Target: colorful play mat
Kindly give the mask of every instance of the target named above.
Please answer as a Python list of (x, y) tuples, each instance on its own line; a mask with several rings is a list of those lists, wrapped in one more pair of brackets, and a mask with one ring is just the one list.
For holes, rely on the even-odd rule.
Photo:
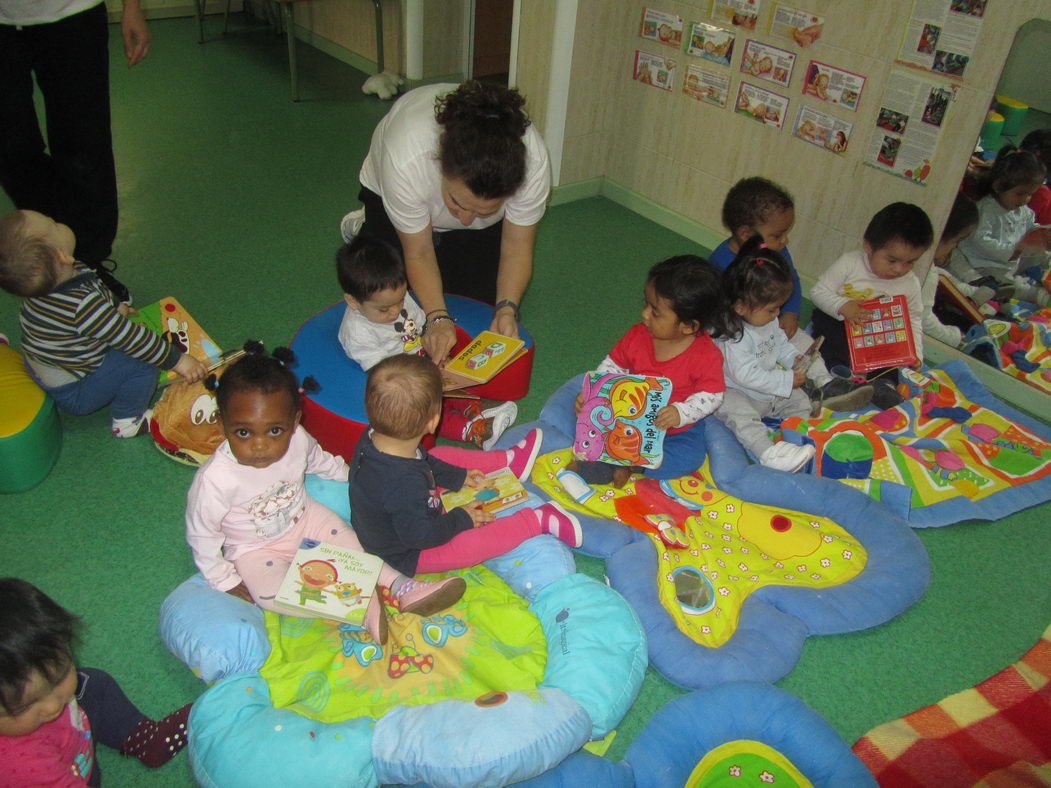
[[(241, 786), (427, 784), (453, 787), (504, 785), (544, 773), (591, 740), (604, 739), (621, 720), (638, 693), (646, 666), (645, 638), (636, 614), (614, 590), (577, 572), (569, 549), (551, 536), (539, 536), (483, 566), (457, 571), (468, 583), (463, 600), (439, 614), (425, 618), (393, 612), (388, 642), (381, 647), (358, 626), (265, 613), (231, 596), (210, 589), (198, 576), (185, 582), (168, 597), (161, 610), (161, 637), (175, 654), (214, 685), (195, 702), (191, 716), (189, 754), (196, 779), (204, 786)], [(309, 494), (348, 518), (346, 485), (309, 478)]]
[(962, 349), (967, 353), (1047, 393), (1051, 393), (1051, 309), (1026, 302), (1013, 301), (1001, 306), (1001, 312), (1010, 319), (987, 318), (979, 325), (972, 326), (964, 338)]
[[(732, 681), (777, 681), (796, 665), (806, 636), (854, 631), (877, 625), (907, 609), (923, 595), (929, 578), (928, 555), (906, 523), (885, 507), (856, 490), (826, 479), (785, 473), (747, 464), (733, 435), (708, 432), (710, 462), (689, 476), (663, 481), (634, 477), (623, 489), (589, 484), (565, 467), (570, 456), (573, 403), (582, 381), (575, 377), (551, 396), (540, 416), (545, 452), (535, 464), (531, 482), (542, 494), (578, 511), (584, 531), (583, 552), (607, 559), (607, 578), (636, 610), (646, 627), (651, 665), (674, 683), (687, 688), (706, 688)], [(732, 480), (714, 482), (723, 454), (742, 461)], [(518, 425), (508, 439), (534, 425)]]

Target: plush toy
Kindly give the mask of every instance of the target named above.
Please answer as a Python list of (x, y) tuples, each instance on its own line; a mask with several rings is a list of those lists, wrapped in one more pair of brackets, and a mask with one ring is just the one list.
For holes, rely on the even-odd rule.
[(365, 95), (374, 94), (383, 100), (388, 100), (397, 95), (400, 86), (404, 83), (404, 79), (398, 75), (387, 71), (383, 71), (368, 78), (362, 87), (362, 91)]
[[(167, 386), (154, 408), (150, 428), (156, 447), (169, 458), (181, 463), (195, 467), (200, 465), (213, 454), (223, 439), (214, 392), (206, 388), (203, 382), (193, 383), (177, 382)], [(217, 377), (235, 360), (231, 358), (213, 371)]]

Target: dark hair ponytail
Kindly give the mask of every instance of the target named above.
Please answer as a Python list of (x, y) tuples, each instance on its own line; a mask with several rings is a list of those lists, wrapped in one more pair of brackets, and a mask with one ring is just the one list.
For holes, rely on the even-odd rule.
[(316, 381), (310, 377), (304, 378), (301, 386), (290, 369), (297, 361), (294, 352), (286, 347), (276, 347), (270, 355), (266, 355), (264, 346), (260, 341), (250, 340), (243, 345), (245, 354), (226, 369), (220, 379), (213, 374), (205, 379), (205, 388), (215, 392), (220, 416), (224, 416), (231, 396), (236, 392), (257, 391), (268, 394), (283, 390), (288, 392), (294, 409), (298, 412), (302, 406), (302, 393), (319, 390)]
[(979, 184), (979, 197), (1007, 191), (1022, 185), (1043, 183), (1047, 175), (1046, 165), (1034, 152), (1018, 148), (1012, 145), (1005, 145), (999, 152), (993, 165)]
[(760, 236), (756, 235), (748, 239), (742, 246), (734, 260), (723, 273), (723, 285), (732, 327), (730, 334), (735, 339), (741, 336), (744, 321), (736, 311), (735, 306), (740, 301), (748, 310), (786, 301), (791, 295), (794, 285), (789, 265), (780, 253), (767, 247)]

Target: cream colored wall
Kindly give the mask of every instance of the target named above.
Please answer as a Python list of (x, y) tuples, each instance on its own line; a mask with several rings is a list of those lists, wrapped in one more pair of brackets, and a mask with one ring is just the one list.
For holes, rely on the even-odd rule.
[(543, 133), (547, 117), (547, 97), (551, 78), (557, 78), (551, 72), (550, 65), (555, 22), (555, 0), (525, 0), (522, 4), (519, 35), (515, 86), (526, 99), (526, 109), (533, 124)]
[[(297, 25), (318, 36), (375, 64), (377, 58), (375, 8), (372, 0), (313, 0), (294, 4), (295, 21)], [(401, 9), (399, 0), (382, 0), (383, 20), (384, 63), (386, 70), (404, 73), (404, 59)]]
[[(740, 30), (730, 71), (733, 96), (742, 77), (738, 70), (745, 39), (753, 36), (798, 53), (790, 88), (774, 90), (791, 98), (785, 129), (778, 131), (719, 108), (701, 104), (679, 93), (687, 62), (721, 68), (637, 36), (644, 7), (676, 13), (687, 21), (706, 21), (709, 2), (614, 2), (580, 0), (560, 184), (604, 176), (651, 200), (710, 228), (719, 228), (721, 201), (733, 181), (759, 173), (783, 184), (794, 194), (798, 217), (790, 246), (800, 271), (814, 277), (841, 253), (855, 247), (871, 214), (890, 201), (903, 200), (923, 205), (939, 228), (947, 214), (1017, 29), (1031, 17), (1051, 18), (1051, 0), (989, 0), (977, 50), (956, 101), (950, 106), (927, 186), (921, 186), (864, 165), (862, 161), (889, 70), (897, 54), (913, 3), (909, 0), (793, 0), (792, 5), (826, 17), (825, 33), (814, 49), (804, 50), (766, 35), (771, 2), (764, 0), (756, 33)], [(831, 105), (820, 108), (856, 124), (850, 151), (841, 158), (791, 136), (791, 126), (800, 105), (803, 72), (811, 57), (868, 77), (856, 114)], [(675, 92), (665, 92), (630, 80), (634, 50), (665, 52), (679, 61)], [(534, 7), (545, 3), (523, 2), (522, 28), (529, 31)], [(530, 42), (523, 32), (519, 58)], [(531, 112), (544, 111), (530, 97)]]

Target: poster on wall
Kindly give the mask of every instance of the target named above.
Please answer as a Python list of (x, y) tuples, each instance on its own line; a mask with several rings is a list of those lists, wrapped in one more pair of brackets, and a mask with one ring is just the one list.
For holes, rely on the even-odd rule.
[(853, 128), (853, 124), (803, 104), (797, 116), (793, 134), (798, 138), (834, 153), (841, 154), (845, 153), (848, 147)]
[(707, 70), (695, 65), (688, 65), (686, 75), (683, 84), (683, 93), (696, 100), (720, 107), (726, 107), (730, 86), (730, 79), (728, 75), (721, 73)]
[(770, 25), (770, 34), (777, 37), (787, 39), (792, 41), (802, 48), (807, 49), (814, 45), (822, 35), (825, 19), (810, 12), (787, 6), (781, 3), (775, 3)]
[(958, 85), (949, 86), (920, 76), (899, 71), (889, 73), (865, 159), (866, 164), (923, 185), (928, 179), (948, 107)]
[(796, 55), (785, 50), (751, 39), (746, 42), (740, 68), (741, 72), (747, 75), (770, 81), (784, 87), (788, 86), (794, 66)]
[(735, 104), (735, 112), (749, 117), (780, 130), (783, 126), (788, 107), (789, 101), (787, 97), (772, 92), (751, 83), (741, 82)]
[(633, 74), (633, 79), (645, 84), (668, 91), (672, 91), (676, 66), (676, 61), (657, 54), (636, 50), (634, 59)]
[(987, 0), (914, 0), (913, 12), (910, 16), (898, 58), (899, 63), (953, 76), (963, 76), (970, 60), (973, 55), (982, 24)]
[(761, 0), (713, 0), (712, 17), (716, 21), (741, 27), (748, 30), (755, 30), (758, 16), (761, 6)]
[(856, 112), (860, 96), (867, 78), (860, 75), (833, 67), (827, 64), (811, 60), (807, 67), (802, 91), (803, 95), (810, 96), (825, 102), (839, 105)]
[(721, 65), (730, 66), (736, 34), (730, 30), (704, 23), (694, 22), (691, 26), (687, 47), (687, 54), (700, 57)]
[(640, 32), (641, 37), (671, 46), (677, 49), (682, 45), (683, 19), (674, 14), (666, 13), (649, 8), (644, 8)]

